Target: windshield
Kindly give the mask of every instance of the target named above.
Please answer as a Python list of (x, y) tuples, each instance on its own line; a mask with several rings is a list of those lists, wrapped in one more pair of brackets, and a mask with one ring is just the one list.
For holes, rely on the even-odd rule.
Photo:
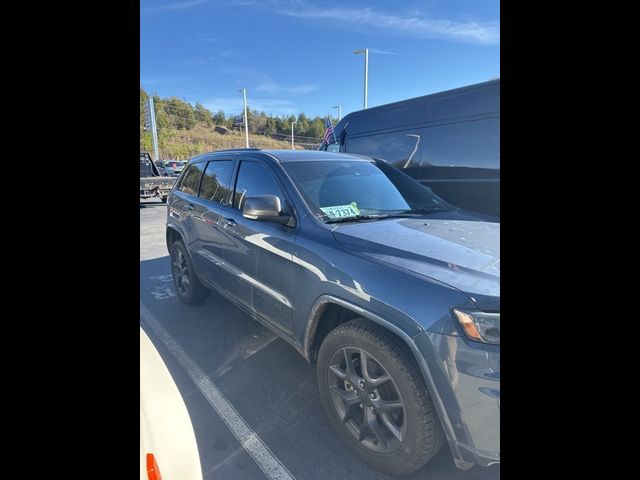
[(294, 162), (284, 162), (280, 164), (288, 174), (300, 192), (307, 204), (314, 214), (325, 221), (331, 221), (339, 219), (355, 219), (365, 217), (386, 217), (394, 214), (415, 213), (430, 213), (434, 211), (450, 210), (454, 208), (431, 191), (395, 168), (383, 162), (351, 160), (343, 160), (314, 162), (306, 161)]

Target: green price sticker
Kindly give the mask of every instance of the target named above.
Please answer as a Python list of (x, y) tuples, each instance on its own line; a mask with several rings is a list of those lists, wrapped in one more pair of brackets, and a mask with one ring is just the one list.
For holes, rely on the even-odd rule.
[(322, 207), (319, 209), (329, 217), (329, 218), (334, 219), (354, 217), (360, 215), (360, 212), (355, 201), (350, 204), (346, 205), (333, 206), (327, 207)]

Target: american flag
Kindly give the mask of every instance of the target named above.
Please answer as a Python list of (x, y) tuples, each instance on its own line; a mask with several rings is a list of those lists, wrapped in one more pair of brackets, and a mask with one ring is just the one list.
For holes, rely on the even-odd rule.
[(331, 139), (331, 136), (334, 135), (334, 129), (332, 125), (332, 123), (329, 117), (328, 117), (325, 123), (326, 130), (324, 134), (323, 141), (324, 144), (329, 144)]

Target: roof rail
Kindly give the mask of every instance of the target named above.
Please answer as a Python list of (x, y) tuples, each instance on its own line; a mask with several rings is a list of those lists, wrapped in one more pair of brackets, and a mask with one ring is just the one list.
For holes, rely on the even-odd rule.
[(261, 149), (253, 147), (248, 147), (250, 148), (232, 148), (228, 149), (220, 150), (217, 152), (222, 151), (226, 152), (233, 151), (260, 151)]

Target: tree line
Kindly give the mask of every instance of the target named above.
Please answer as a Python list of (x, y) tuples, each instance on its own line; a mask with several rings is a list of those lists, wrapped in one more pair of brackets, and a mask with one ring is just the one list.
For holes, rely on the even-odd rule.
[[(156, 124), (159, 131), (166, 130), (190, 130), (198, 126), (204, 126), (210, 128), (215, 125), (233, 129), (234, 117), (242, 112), (228, 114), (219, 109), (215, 114), (200, 103), (193, 105), (176, 97), (162, 98), (152, 93), (156, 118)], [(304, 114), (284, 116), (274, 116), (254, 110), (248, 109), (249, 132), (257, 134), (281, 136), (291, 135), (291, 123), (297, 121), (294, 128), (296, 137), (307, 137), (315, 139), (319, 142), (324, 134), (326, 117), (317, 116), (313, 118), (308, 117)], [(140, 125), (141, 135), (144, 130), (144, 106), (150, 96), (141, 86), (140, 91)], [(337, 118), (332, 118), (333, 125), (337, 124)]]

